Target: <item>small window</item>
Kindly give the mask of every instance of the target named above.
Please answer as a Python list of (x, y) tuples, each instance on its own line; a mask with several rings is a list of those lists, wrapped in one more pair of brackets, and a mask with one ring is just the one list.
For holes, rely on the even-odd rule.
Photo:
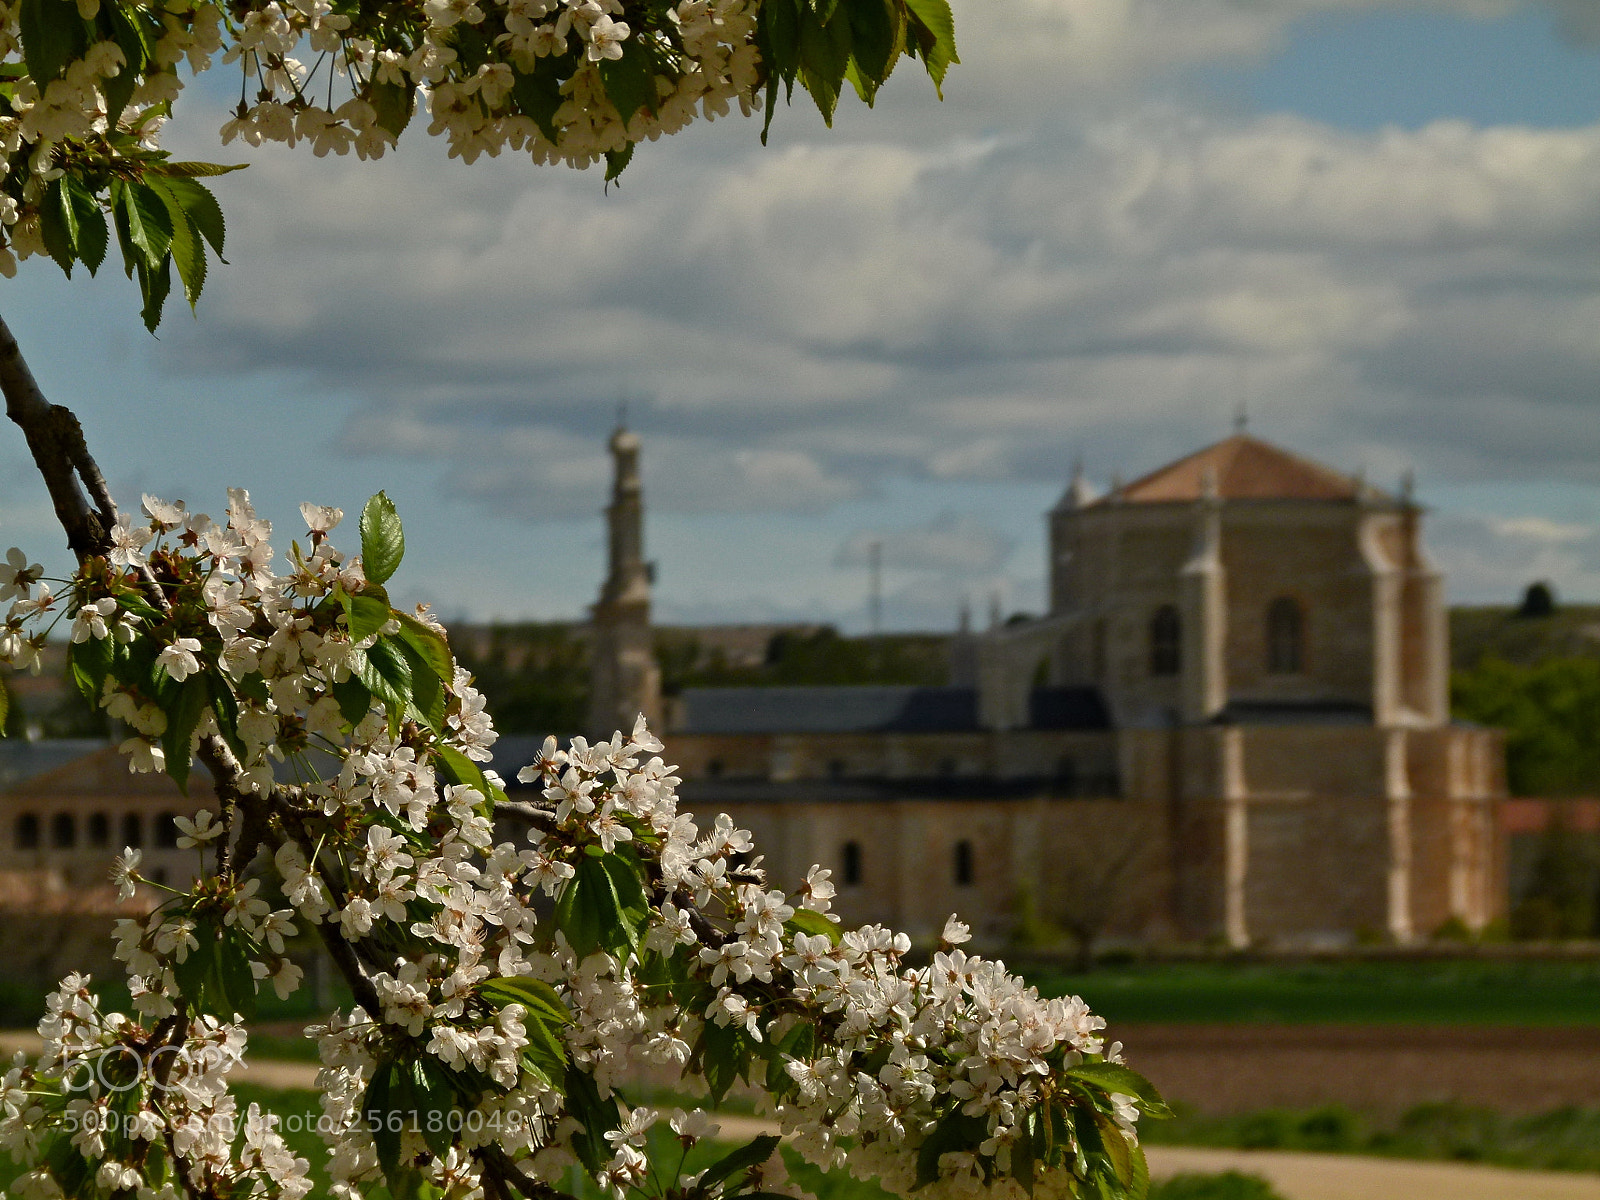
[(725, 770), (725, 765), (722, 759), (714, 758), (707, 763), (706, 772), (708, 777), (714, 779), (721, 778)]
[(1294, 598), (1280, 596), (1270, 604), (1267, 611), (1267, 671), (1273, 674), (1298, 674), (1304, 671), (1304, 619), (1302, 607)]
[(1150, 673), (1155, 676), (1173, 676), (1179, 673), (1181, 666), (1181, 627), (1179, 613), (1175, 606), (1165, 605), (1156, 611), (1150, 622)]
[(16, 819), (14, 832), (16, 848), (23, 850), (37, 849), (40, 842), (40, 822), (36, 814), (24, 813)]
[(87, 834), (89, 845), (98, 848), (108, 847), (110, 840), (110, 822), (108, 816), (104, 813), (94, 813), (89, 818), (87, 824)]
[(130, 848), (141, 848), (144, 844), (143, 825), (140, 815), (136, 813), (128, 813), (122, 818), (121, 827), (122, 832), (121, 839), (123, 846)]
[(835, 758), (830, 760), (827, 765), (827, 773), (829, 778), (833, 780), (842, 780), (846, 774), (846, 765), (843, 760)]
[(941, 778), (950, 778), (955, 776), (957, 772), (957, 764), (955, 759), (946, 757), (939, 760), (937, 767), (938, 773)]
[(974, 856), (972, 844), (966, 840), (956, 842), (954, 849), (954, 881), (957, 886), (971, 886), (974, 880)]
[(168, 813), (162, 813), (155, 818), (153, 840), (157, 848), (171, 849), (177, 847), (178, 833), (174, 814)]
[(53, 847), (65, 849), (75, 847), (77, 840), (76, 820), (71, 813), (58, 813), (52, 818), (51, 827), (51, 841)]
[(841, 847), (841, 877), (844, 885), (857, 885), (861, 882), (862, 874), (861, 851), (859, 843), (850, 840)]

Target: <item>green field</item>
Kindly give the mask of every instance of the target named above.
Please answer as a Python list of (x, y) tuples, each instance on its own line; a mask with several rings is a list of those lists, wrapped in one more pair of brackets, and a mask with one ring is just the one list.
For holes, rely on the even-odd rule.
[(1076, 975), (1055, 966), (1021, 966), (1022, 973), (1048, 995), (1078, 994), (1113, 1025), (1144, 1022), (1219, 1022), (1543, 1025), (1588, 1026), (1600, 1024), (1600, 960), (1497, 960), (1464, 958), (1440, 960), (1346, 960), (1295, 964), (1222, 961), (1115, 965)]

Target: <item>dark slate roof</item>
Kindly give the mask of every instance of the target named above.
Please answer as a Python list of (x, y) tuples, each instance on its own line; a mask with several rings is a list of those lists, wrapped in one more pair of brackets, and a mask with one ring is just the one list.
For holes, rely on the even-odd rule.
[(1359, 725), (1373, 723), (1373, 714), (1371, 706), (1353, 702), (1333, 700), (1291, 701), (1232, 700), (1214, 720), (1222, 724), (1338, 724)]
[(104, 739), (44, 739), (36, 741), (26, 741), (18, 739), (2, 739), (0, 743), (0, 790), (8, 790), (29, 780), (57, 769), (106, 747), (107, 743)]
[(1050, 687), (1034, 689), (1030, 694), (1029, 706), (1030, 727), (1037, 729), (1064, 730), (1106, 730), (1111, 728), (1110, 714), (1098, 689), (1091, 687)]
[(703, 734), (907, 732), (952, 732), (977, 730), (977, 692), (974, 688), (897, 686), (806, 686), (798, 687), (689, 689), (684, 692), (685, 733)]

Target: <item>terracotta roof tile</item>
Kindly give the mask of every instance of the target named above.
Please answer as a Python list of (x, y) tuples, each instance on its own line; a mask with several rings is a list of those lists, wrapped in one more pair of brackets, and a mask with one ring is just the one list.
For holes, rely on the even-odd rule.
[(1236, 434), (1161, 468), (1123, 487), (1121, 497), (1128, 502), (1178, 502), (1199, 500), (1208, 473), (1213, 477), (1218, 497), (1225, 500), (1355, 500), (1361, 487), (1357, 480), (1245, 434)]

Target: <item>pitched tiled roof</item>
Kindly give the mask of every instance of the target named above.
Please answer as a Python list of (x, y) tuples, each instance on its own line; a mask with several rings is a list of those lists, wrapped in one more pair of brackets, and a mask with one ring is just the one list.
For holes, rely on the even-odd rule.
[(1193, 501), (1201, 498), (1209, 475), (1221, 500), (1355, 500), (1362, 484), (1353, 478), (1245, 434), (1237, 434), (1161, 468), (1123, 487), (1119, 497), (1126, 502), (1160, 502)]

